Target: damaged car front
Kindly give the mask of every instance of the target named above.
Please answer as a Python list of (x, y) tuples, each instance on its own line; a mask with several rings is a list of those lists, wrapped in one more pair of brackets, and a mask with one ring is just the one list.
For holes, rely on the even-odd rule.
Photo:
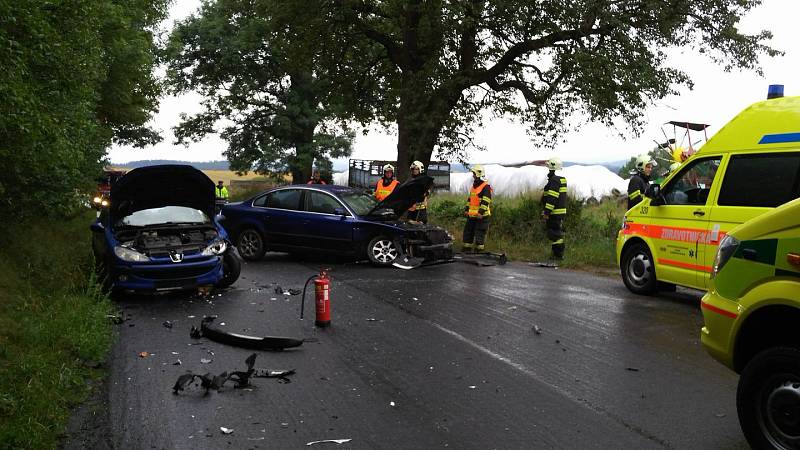
[(178, 165), (163, 165), (135, 169), (121, 178), (112, 188), (108, 206), (102, 209), (96, 222), (92, 224), (94, 254), (99, 276), (107, 290), (162, 291), (180, 289), (192, 289), (204, 286), (227, 287), (239, 278), (240, 261), (223, 227), (218, 224), (214, 215), (215, 199), (213, 182), (202, 172), (190, 166)]

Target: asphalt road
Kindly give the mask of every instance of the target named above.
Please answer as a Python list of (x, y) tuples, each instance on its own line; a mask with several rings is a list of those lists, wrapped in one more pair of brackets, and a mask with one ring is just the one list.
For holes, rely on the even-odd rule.
[[(246, 264), (235, 287), (203, 299), (184, 295), (122, 298), (116, 301), (129, 320), (117, 327), (119, 334), (110, 363), (106, 443), (118, 448), (302, 448), (309, 442), (326, 439), (353, 439), (345, 444), (318, 444), (322, 447), (369, 449), (378, 448), (747, 448), (735, 414), (736, 376), (707, 355), (697, 336), (702, 323), (698, 291), (680, 291), (651, 298), (631, 295), (619, 279), (512, 263), (506, 266), (480, 267), (457, 263), (407, 270), (373, 268), (367, 265), (297, 260), (281, 254), (271, 254), (262, 262)], [(246, 334), (312, 338), (296, 351), (258, 352), (257, 367), (297, 370), (289, 384), (257, 377), (251, 389), (226, 388), (205, 396), (200, 388), (174, 395), (171, 388), (180, 374), (243, 370), (250, 351), (189, 337), (189, 328), (207, 314), (217, 314), (225, 329)], [(299, 321), (300, 296), (277, 295), (273, 287), (297, 288), (322, 265), (332, 266), (332, 327), (315, 329), (312, 294), (308, 296), (306, 321)], [(235, 430), (223, 435), (220, 426)], [(171, 330), (161, 324), (171, 320)], [(75, 438), (65, 446), (77, 446)]]

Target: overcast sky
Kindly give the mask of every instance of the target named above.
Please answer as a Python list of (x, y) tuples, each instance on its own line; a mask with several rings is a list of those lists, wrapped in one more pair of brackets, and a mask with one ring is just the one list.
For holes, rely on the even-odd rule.
[[(468, 157), (470, 162), (500, 162), (507, 163), (546, 158), (556, 153), (564, 160), (588, 163), (621, 160), (646, 151), (653, 147), (653, 140), (663, 140), (662, 124), (670, 120), (693, 121), (711, 124), (710, 136), (736, 114), (751, 103), (766, 98), (768, 84), (785, 84), (787, 95), (800, 95), (800, 51), (797, 46), (800, 41), (800, 28), (797, 24), (800, 3), (795, 0), (764, 0), (763, 4), (745, 17), (741, 24), (743, 31), (753, 33), (762, 29), (770, 30), (774, 36), (770, 45), (785, 52), (785, 56), (773, 58), (762, 57), (763, 78), (752, 72), (725, 72), (700, 55), (676, 52), (670, 63), (686, 72), (694, 81), (694, 89), (660, 101), (646, 112), (647, 125), (638, 139), (629, 134), (626, 139), (620, 138), (616, 130), (610, 130), (599, 124), (588, 124), (564, 137), (566, 141), (552, 150), (534, 148), (526, 135), (524, 126), (501, 120), (489, 121), (477, 134), (477, 141), (487, 148), (487, 152), (475, 152)], [(113, 163), (125, 163), (133, 160), (154, 159), (171, 159), (189, 161), (204, 161), (226, 159), (221, 155), (227, 144), (214, 135), (188, 147), (173, 145), (172, 127), (177, 124), (181, 111), (191, 114), (200, 111), (199, 96), (195, 94), (162, 98), (159, 113), (155, 116), (153, 125), (163, 133), (165, 139), (161, 144), (143, 149), (115, 146), (110, 149), (109, 156)], [(354, 147), (353, 158), (376, 159), (393, 159), (396, 155), (396, 137), (375, 127), (367, 136), (358, 135)], [(197, 11), (200, 0), (174, 0), (167, 26)]]

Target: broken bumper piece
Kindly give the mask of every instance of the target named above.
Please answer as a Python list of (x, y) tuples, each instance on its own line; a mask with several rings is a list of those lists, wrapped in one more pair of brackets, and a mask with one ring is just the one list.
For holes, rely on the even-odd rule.
[(281, 350), (289, 348), (299, 347), (303, 344), (303, 340), (293, 338), (272, 336), (260, 337), (244, 335), (225, 331), (213, 326), (213, 321), (217, 318), (212, 316), (203, 318), (200, 329), (193, 327), (190, 336), (194, 338), (204, 337), (220, 343), (245, 348), (261, 350)]

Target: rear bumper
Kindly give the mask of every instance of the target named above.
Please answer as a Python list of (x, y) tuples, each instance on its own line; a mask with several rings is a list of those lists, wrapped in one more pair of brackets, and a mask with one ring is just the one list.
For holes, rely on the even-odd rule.
[(201, 286), (215, 285), (222, 279), (223, 273), (222, 257), (214, 257), (203, 261), (162, 264), (117, 264), (111, 272), (115, 290), (135, 290), (158, 291), (189, 289), (195, 289)]

